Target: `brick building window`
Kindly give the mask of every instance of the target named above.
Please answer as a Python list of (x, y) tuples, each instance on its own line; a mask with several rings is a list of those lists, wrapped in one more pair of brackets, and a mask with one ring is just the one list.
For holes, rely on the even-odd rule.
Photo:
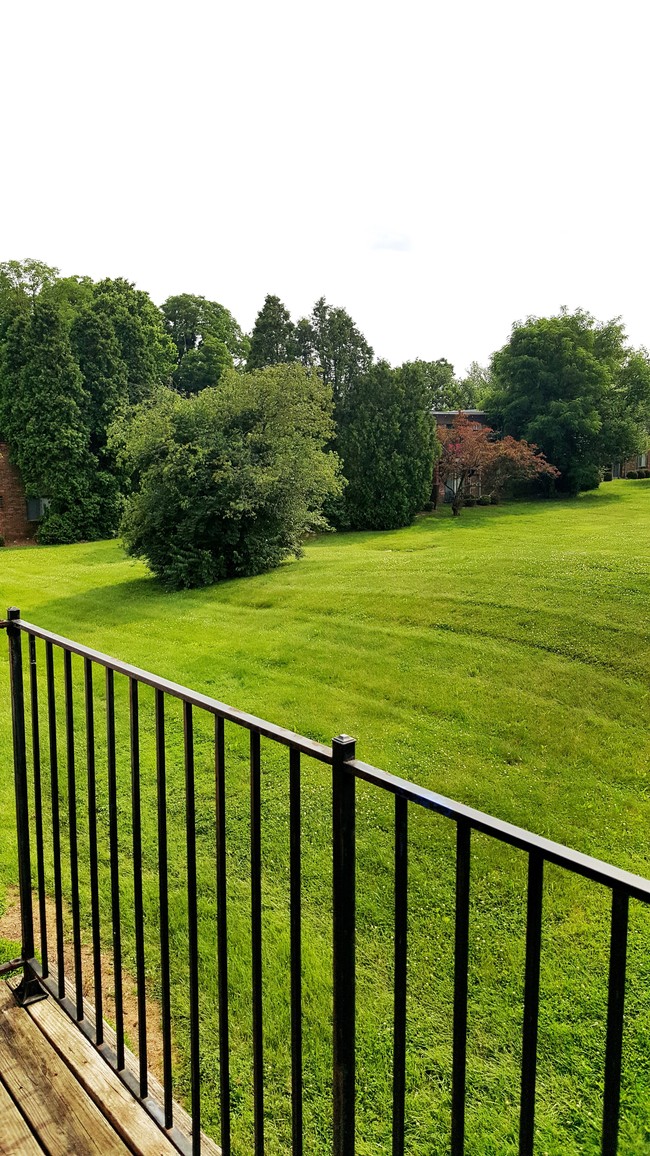
[(42, 520), (46, 510), (50, 504), (50, 499), (46, 498), (27, 498), (27, 520), (33, 522)]

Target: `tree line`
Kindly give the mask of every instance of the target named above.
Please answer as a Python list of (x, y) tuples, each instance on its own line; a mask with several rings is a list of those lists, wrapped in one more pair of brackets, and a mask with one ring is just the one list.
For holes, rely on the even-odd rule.
[[(630, 348), (620, 319), (602, 324), (583, 311), (516, 323), (509, 340), (485, 368), (474, 363), (461, 379), (446, 359), (428, 362), (417, 359), (395, 367), (379, 360), (347, 311), (318, 299), (310, 315), (294, 322), (278, 296), (267, 295), (250, 334), (245, 334), (226, 306), (189, 293), (171, 296), (160, 308), (125, 279), (61, 278), (56, 270), (36, 260), (0, 264), (0, 431), (21, 471), (28, 495), (50, 499), (38, 533), (41, 542), (69, 542), (121, 534), (130, 552), (144, 557), (168, 586), (192, 585), (267, 568), (299, 548), (305, 533), (317, 528), (386, 529), (407, 525), (429, 499), (435, 463), (441, 452), (448, 471), (454, 440), (437, 438), (433, 411), (484, 407), (499, 436), (536, 443), (554, 469), (537, 471), (568, 494), (597, 484), (605, 464), (640, 450), (650, 422), (650, 365), (646, 351)], [(505, 485), (507, 454), (501, 453), (498, 476)]]

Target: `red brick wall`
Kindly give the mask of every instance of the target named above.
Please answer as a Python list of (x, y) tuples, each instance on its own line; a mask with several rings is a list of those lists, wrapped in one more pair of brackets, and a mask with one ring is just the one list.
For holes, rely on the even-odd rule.
[(35, 524), (27, 521), (25, 492), (19, 472), (10, 462), (8, 448), (5, 443), (0, 443), (0, 534), (4, 539), (6, 543), (23, 540), (34, 535)]

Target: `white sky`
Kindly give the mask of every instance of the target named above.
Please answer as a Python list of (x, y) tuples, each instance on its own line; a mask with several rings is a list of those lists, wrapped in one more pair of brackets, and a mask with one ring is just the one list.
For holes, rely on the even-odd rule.
[(171, 293), (193, 292), (224, 303), (248, 331), (267, 293), (279, 294), (295, 318), (308, 313), (318, 296), (348, 309), (378, 354), (392, 361), (447, 356), (461, 373), (474, 358), (482, 363), (507, 340), (513, 320), (581, 305), (602, 320), (622, 313), (632, 343), (650, 345), (650, 193), (648, 149), (650, 7), (645, 0), (441, 0), (435, 3), (411, 0), (265, 0), (179, 0), (172, 5), (160, 0), (20, 0), (2, 7), (0, 57), (0, 259), (37, 257), (72, 275), (126, 276), (160, 303)]

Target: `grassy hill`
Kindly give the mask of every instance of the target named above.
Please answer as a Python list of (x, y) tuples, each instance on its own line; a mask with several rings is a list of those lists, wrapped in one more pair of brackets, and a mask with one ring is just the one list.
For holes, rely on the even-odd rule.
[[(358, 738), (358, 757), (511, 821), (642, 874), (650, 875), (648, 702), (650, 690), (650, 482), (613, 482), (574, 501), (477, 507), (452, 520), (445, 509), (400, 532), (327, 536), (309, 543), (305, 558), (267, 575), (176, 595), (163, 594), (141, 565), (126, 558), (116, 542), (0, 551), (0, 606), (15, 605), (32, 621), (327, 743), (341, 730)], [(561, 1156), (598, 1151), (608, 940), (608, 894), (549, 869), (545, 889), (538, 1123), (540, 1152)], [(467, 1151), (478, 1156), (516, 1152), (526, 865), (522, 854), (473, 840)], [(407, 1151), (419, 1154), (448, 1151), (453, 904), (453, 829), (443, 818), (411, 813)], [(359, 790), (359, 1155), (391, 1151), (384, 1123), (391, 1073), (392, 830), (390, 802), (363, 786)], [(325, 768), (305, 768), (305, 1108), (308, 1152), (326, 1151), (330, 1073), (330, 790)], [(287, 765), (281, 754), (263, 749), (265, 977), (269, 1154), (289, 1151)], [(229, 846), (233, 1028), (233, 1110), (236, 1153), (251, 1150), (247, 780), (243, 745), (229, 735)], [(633, 903), (625, 1047), (623, 1152), (649, 1150), (650, 918)], [(210, 1002), (214, 988), (212, 874), (214, 837), (209, 736), (199, 731), (200, 846), (202, 966), (207, 995), (203, 1034), (206, 1126), (219, 1134), (210, 1080), (217, 1080), (218, 1052)], [(0, 715), (0, 887), (15, 880), (7, 707)], [(174, 873), (178, 946), (174, 995), (179, 1095), (186, 1086), (183, 871)], [(151, 812), (145, 832), (151, 943), (155, 942), (155, 827)], [(182, 763), (172, 757), (170, 817), (182, 859)], [(147, 721), (143, 723), (145, 803), (153, 788)], [(0, 696), (7, 703), (6, 650), (0, 646)], [(171, 744), (178, 743), (178, 720), (170, 719)], [(127, 778), (125, 741), (121, 751), (124, 790)]]

